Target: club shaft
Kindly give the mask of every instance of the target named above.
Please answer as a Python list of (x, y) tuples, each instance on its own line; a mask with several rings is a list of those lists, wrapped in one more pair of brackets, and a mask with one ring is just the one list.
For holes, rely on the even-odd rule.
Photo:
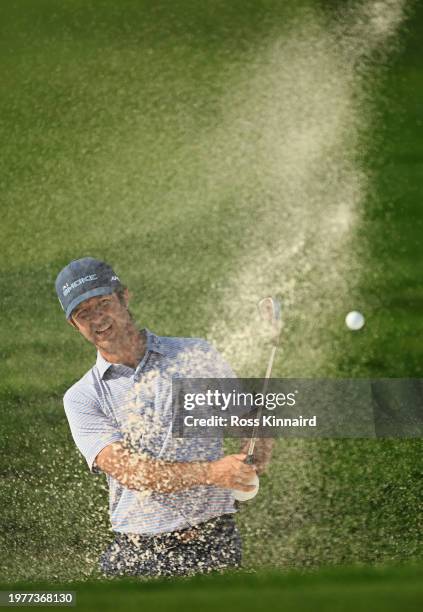
[[(265, 398), (267, 391), (270, 378), (277, 349), (276, 343), (272, 348), (269, 359), (265, 376), (263, 387), (263, 397)], [(257, 440), (257, 437), (255, 437), (255, 426), (253, 432), (248, 449), (247, 458), (253, 456), (255, 444)], [(261, 406), (257, 414), (257, 418), (260, 420), (262, 412), (262, 408)]]

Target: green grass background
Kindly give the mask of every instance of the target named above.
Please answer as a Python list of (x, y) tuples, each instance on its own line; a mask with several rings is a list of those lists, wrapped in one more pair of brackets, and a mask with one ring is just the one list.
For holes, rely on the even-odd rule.
[[(116, 579), (106, 582), (78, 582), (55, 585), (55, 590), (72, 590), (76, 592), (76, 606), (78, 610), (113, 610), (117, 607), (131, 610), (148, 609), (184, 611), (201, 609), (206, 612), (221, 609), (245, 611), (273, 608), (309, 612), (364, 612), (370, 609), (376, 612), (393, 612), (400, 609), (406, 612), (417, 612), (421, 609), (422, 589), (422, 569), (413, 565), (409, 567), (369, 568), (335, 568), (322, 570), (315, 574), (308, 574), (271, 572), (255, 574), (248, 573), (219, 576), (198, 577), (176, 581), (153, 580), (142, 582), (132, 579)], [(30, 590), (47, 590), (52, 587), (47, 583), (34, 583)], [(28, 586), (16, 584), (15, 589)]]
[[(133, 310), (139, 322), (160, 334), (202, 336), (207, 332), (214, 305), (214, 285), (234, 271), (238, 255), (246, 248), (242, 238), (255, 216), (255, 201), (239, 202), (236, 184), (216, 193), (204, 170), (208, 133), (220, 124), (225, 92), (236, 84), (240, 70), (248, 71), (250, 58), (270, 32), (285, 32), (310, 10), (321, 10), (329, 22), (343, 3), (258, 1), (208, 2), (91, 1), (5, 0), (0, 5), (1, 96), (0, 101), (2, 248), (0, 254), (1, 351), (0, 578), (5, 585), (32, 580), (79, 580), (95, 575), (96, 557), (109, 538), (105, 481), (89, 475), (73, 444), (62, 407), (62, 393), (92, 365), (94, 352), (66, 323), (54, 292), (55, 274), (70, 260), (87, 254), (111, 261), (134, 294)], [(272, 468), (255, 503), (244, 507), (238, 518), (244, 537), (247, 568), (316, 568), (327, 565), (403, 563), (422, 560), (422, 499), (421, 440), (333, 440), (298, 442), (279, 443)], [(371, 313), (365, 333), (354, 336), (346, 349), (333, 328), (334, 356), (330, 370), (339, 376), (422, 377), (422, 216), (421, 212), (423, 141), (423, 10), (417, 3), (400, 35), (398, 49), (380, 69), (382, 78), (372, 93), (378, 128), (361, 160), (373, 177), (362, 224), (363, 263), (360, 291), (362, 311)], [(258, 591), (267, 591), (270, 603), (282, 591), (291, 609), (327, 609), (346, 589), (355, 589), (357, 596), (341, 609), (362, 609), (370, 596), (385, 602), (371, 609), (395, 609), (422, 597), (418, 569), (383, 574), (376, 580), (365, 574), (343, 579), (335, 573), (318, 578), (254, 578)], [(177, 591), (182, 602), (192, 583), (179, 586), (153, 587), (142, 596), (164, 607)], [(255, 592), (239, 578), (229, 599), (254, 602)], [(206, 607), (216, 600), (201, 598), (202, 582), (194, 583), (195, 603)], [(106, 596), (108, 591), (96, 586), (95, 597)]]

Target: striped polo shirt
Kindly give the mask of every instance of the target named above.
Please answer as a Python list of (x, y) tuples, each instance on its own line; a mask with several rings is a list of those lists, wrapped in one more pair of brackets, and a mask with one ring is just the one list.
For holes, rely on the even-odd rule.
[[(64, 394), (64, 407), (74, 441), (93, 473), (101, 473), (94, 460), (102, 449), (113, 442), (124, 441), (131, 449), (147, 458), (176, 462), (213, 461), (223, 456), (222, 439), (184, 438), (172, 437), (172, 378), (234, 378), (235, 374), (212, 345), (203, 339), (189, 338), (159, 337), (146, 329), (146, 352), (136, 368), (110, 363), (98, 352), (96, 364)], [(183, 529), (223, 514), (235, 512), (233, 495), (229, 489), (203, 485), (172, 493), (165, 494), (149, 490), (137, 491), (126, 488), (106, 473), (109, 489), (109, 509), (112, 528), (115, 532), (154, 534)]]

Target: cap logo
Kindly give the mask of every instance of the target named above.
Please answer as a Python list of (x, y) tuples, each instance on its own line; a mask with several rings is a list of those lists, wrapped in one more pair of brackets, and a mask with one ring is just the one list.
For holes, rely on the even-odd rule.
[(115, 275), (111, 277), (110, 281), (114, 281), (116, 280), (120, 282), (120, 280), (118, 276)]
[(97, 280), (97, 274), (92, 274), (87, 276), (78, 279), (74, 281), (69, 285), (68, 283), (65, 284), (62, 289), (64, 297), (65, 296), (66, 296), (75, 288), (84, 283), (89, 282), (95, 280)]

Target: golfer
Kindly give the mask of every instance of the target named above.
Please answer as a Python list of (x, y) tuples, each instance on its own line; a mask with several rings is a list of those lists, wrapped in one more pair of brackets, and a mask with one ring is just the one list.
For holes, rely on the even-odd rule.
[(100, 558), (100, 569), (105, 575), (150, 576), (169, 576), (239, 567), (241, 563), (241, 539), (234, 520), (235, 507), (231, 488), (249, 492), (253, 487), (247, 485), (255, 470), (263, 472), (270, 458), (265, 443), (257, 449), (255, 466), (244, 464), (245, 453), (223, 456), (221, 439), (180, 439), (172, 437), (172, 406), (171, 383), (173, 377), (236, 377), (217, 351), (203, 339), (160, 337), (146, 329), (139, 329), (128, 307), (130, 294), (109, 265), (90, 256), (70, 262), (56, 277), (56, 291), (68, 322), (97, 349), (96, 364), (64, 394), (64, 407), (74, 441), (93, 473), (106, 473), (109, 489), (109, 512), (115, 538)]

